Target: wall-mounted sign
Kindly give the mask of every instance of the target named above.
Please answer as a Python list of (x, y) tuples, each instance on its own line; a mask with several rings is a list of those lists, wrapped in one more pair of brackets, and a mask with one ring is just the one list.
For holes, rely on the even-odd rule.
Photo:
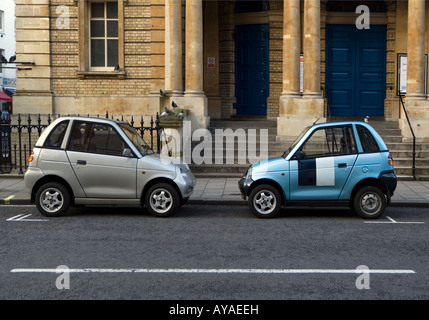
[[(398, 56), (397, 64), (398, 68), (397, 83), (397, 94), (400, 95), (405, 95), (407, 92), (407, 54), (400, 53)], [(425, 83), (424, 88), (425, 92), (423, 93), (427, 94), (427, 76), (428, 60), (428, 56), (426, 53), (425, 56), (424, 79)]]
[(215, 57), (208, 57), (208, 59), (207, 64), (208, 68), (215, 68)]
[(302, 53), (300, 55), (300, 93), (303, 93), (303, 89), (304, 75), (304, 57)]

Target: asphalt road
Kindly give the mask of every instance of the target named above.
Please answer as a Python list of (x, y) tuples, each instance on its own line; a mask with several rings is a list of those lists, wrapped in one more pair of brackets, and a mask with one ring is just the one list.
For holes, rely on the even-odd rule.
[[(363, 220), (347, 210), (329, 209), (291, 209), (283, 211), (276, 219), (264, 220), (255, 218), (245, 206), (186, 205), (169, 218), (154, 218), (145, 211), (132, 208), (74, 208), (63, 218), (46, 218), (39, 214), (34, 206), (0, 206), (0, 299), (88, 299), (225, 300), (360, 299), (429, 299), (429, 216), (425, 208), (388, 208), (384, 216), (376, 221)], [(364, 273), (365, 268), (375, 272)]]

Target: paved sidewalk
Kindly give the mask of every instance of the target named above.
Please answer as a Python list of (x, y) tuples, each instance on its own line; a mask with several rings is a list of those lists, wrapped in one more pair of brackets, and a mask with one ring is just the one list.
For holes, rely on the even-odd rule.
[[(215, 204), (246, 204), (241, 197), (238, 187), (238, 178), (197, 178), (197, 183), (194, 192), (190, 198), (188, 203)], [(397, 206), (416, 206), (429, 207), (429, 181), (398, 181), (398, 185), (392, 200), (392, 205)], [(14, 176), (0, 175), (0, 204), (30, 204), (30, 196), (27, 191), (22, 177), (18, 176)]]

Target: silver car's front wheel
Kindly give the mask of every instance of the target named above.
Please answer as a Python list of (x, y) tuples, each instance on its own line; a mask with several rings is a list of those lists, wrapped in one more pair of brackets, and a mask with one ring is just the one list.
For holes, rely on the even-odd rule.
[(36, 194), (36, 205), (38, 209), (43, 215), (51, 217), (60, 216), (64, 214), (68, 209), (70, 205), (70, 198), (69, 191), (61, 184), (55, 182), (51, 182), (44, 185), (39, 188)]
[(268, 218), (272, 217), (277, 214), (281, 206), (281, 198), (280, 194), (276, 188), (270, 185), (260, 185), (255, 188), (249, 195), (249, 205), (252, 211), (257, 217), (264, 218)]
[(178, 193), (174, 187), (167, 183), (160, 183), (151, 187), (147, 192), (145, 202), (148, 209), (151, 214), (158, 217), (165, 217), (170, 215), (176, 210), (179, 205), (180, 201)]

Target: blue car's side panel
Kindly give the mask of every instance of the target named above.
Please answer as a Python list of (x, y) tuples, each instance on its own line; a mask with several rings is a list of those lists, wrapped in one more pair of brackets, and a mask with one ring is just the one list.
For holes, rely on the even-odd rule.
[(351, 155), (345, 155), (330, 157), (301, 160), (294, 160), (290, 161), (290, 200), (337, 200), (351, 172), (357, 156), (355, 153)]
[[(264, 160), (252, 165), (252, 176), (249, 183), (253, 183), (261, 179), (274, 181), (280, 185), (287, 201), (338, 200), (349, 200), (356, 185), (366, 179), (376, 179), (380, 182), (386, 184), (384, 181), (388, 181), (389, 186), (385, 185), (392, 195), (396, 185), (396, 177), (393, 172), (393, 166), (389, 164), (389, 155), (388, 148), (379, 134), (368, 123), (353, 121), (342, 122), (315, 124), (303, 135), (301, 139), (285, 157)], [(316, 130), (326, 127), (339, 126), (352, 126), (357, 149), (357, 154), (339, 155), (299, 160), (294, 159), (295, 154), (312, 134)], [(372, 135), (378, 145), (380, 152), (364, 153), (357, 129), (359, 125), (366, 128)]]

